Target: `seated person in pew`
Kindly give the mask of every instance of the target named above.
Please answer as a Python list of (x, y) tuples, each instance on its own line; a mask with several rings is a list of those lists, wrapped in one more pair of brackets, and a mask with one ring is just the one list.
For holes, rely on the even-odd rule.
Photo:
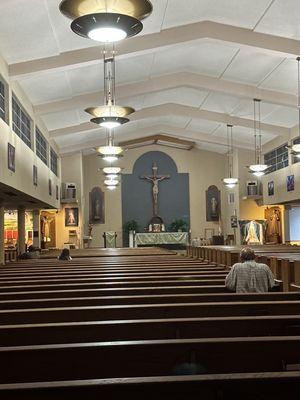
[(59, 260), (64, 261), (71, 261), (72, 259), (70, 255), (70, 250), (66, 248), (64, 248), (61, 253), (59, 257), (58, 258)]
[(243, 248), (240, 253), (240, 258), (241, 262), (233, 265), (230, 271), (225, 280), (225, 284), (228, 289), (237, 293), (260, 293), (267, 292), (272, 289), (275, 285), (274, 277), (269, 267), (265, 264), (260, 264), (255, 261), (255, 254), (253, 250), (249, 248)]

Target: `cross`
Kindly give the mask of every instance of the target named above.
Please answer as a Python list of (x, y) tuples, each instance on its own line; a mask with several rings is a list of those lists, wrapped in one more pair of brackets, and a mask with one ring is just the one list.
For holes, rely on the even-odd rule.
[(152, 176), (141, 176), (141, 179), (143, 179), (151, 181), (153, 185), (152, 187), (153, 205), (153, 216), (157, 216), (158, 214), (158, 199), (159, 189), (158, 182), (170, 178), (170, 175), (159, 175), (157, 174), (158, 170), (156, 163), (153, 163), (152, 169), (153, 173)]

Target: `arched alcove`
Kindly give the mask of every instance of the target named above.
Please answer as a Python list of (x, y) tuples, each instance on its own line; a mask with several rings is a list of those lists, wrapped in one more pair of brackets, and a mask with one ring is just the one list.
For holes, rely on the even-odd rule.
[(155, 162), (158, 168), (158, 175), (168, 175), (171, 177), (160, 182), (159, 183), (158, 210), (167, 228), (176, 219), (183, 219), (189, 224), (190, 217), (189, 196), (189, 173), (179, 173), (176, 164), (172, 158), (164, 152), (158, 151), (149, 151), (138, 158), (135, 163), (133, 169), (132, 174), (122, 174), (122, 216), (123, 224), (133, 219), (137, 221), (141, 232), (147, 227), (153, 215), (152, 186), (152, 181), (140, 178), (143, 176), (151, 176), (153, 173), (152, 167)]

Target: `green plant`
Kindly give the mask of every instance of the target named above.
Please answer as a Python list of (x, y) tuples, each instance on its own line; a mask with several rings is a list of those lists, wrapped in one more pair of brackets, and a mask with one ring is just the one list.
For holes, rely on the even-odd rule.
[(178, 232), (180, 230), (184, 232), (186, 232), (188, 230), (188, 226), (187, 222), (182, 219), (177, 219), (173, 221), (170, 226), (170, 230), (174, 232)]
[(138, 231), (138, 225), (137, 221), (133, 220), (129, 220), (131, 221), (127, 221), (124, 225), (124, 231), (128, 233), (128, 232), (133, 231)]

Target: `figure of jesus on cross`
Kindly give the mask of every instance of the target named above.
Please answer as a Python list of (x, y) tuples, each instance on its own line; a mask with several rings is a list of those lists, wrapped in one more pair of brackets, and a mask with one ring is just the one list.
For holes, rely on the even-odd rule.
[(158, 183), (163, 180), (171, 178), (170, 177), (170, 175), (157, 175), (158, 169), (156, 163), (153, 163), (152, 169), (153, 173), (152, 176), (141, 176), (141, 179), (143, 179), (151, 181), (153, 186), (152, 187), (153, 207), (153, 216), (157, 216), (158, 214), (158, 200), (159, 188)]

